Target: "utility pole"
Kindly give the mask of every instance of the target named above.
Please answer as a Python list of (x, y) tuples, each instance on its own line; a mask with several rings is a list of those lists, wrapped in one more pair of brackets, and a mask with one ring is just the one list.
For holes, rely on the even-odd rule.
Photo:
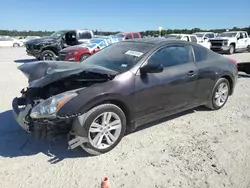
[(163, 28), (161, 27), (163, 26), (159, 26), (158, 28), (159, 32), (159, 37), (161, 37), (161, 32)]

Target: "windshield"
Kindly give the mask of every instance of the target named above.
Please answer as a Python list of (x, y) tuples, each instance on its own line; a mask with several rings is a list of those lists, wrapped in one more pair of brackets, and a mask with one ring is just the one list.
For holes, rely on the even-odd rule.
[(120, 43), (115, 43), (107, 47), (95, 54), (91, 56), (82, 62), (83, 65), (91, 65), (100, 66), (120, 73), (123, 72), (127, 71), (133, 67), (142, 57), (142, 56), (150, 50), (154, 45), (151, 44), (131, 42), (118, 42)]
[(236, 37), (237, 33), (238, 32), (223, 32), (225, 33), (221, 33), (217, 36), (220, 37)]
[(123, 38), (125, 35), (126, 34), (120, 33), (119, 33), (115, 35), (116, 37)]
[(195, 35), (200, 38), (202, 38), (204, 35), (204, 33), (196, 33), (192, 34)]
[(65, 31), (57, 31), (55, 32), (51, 35), (50, 36), (54, 38), (58, 38), (65, 34)]

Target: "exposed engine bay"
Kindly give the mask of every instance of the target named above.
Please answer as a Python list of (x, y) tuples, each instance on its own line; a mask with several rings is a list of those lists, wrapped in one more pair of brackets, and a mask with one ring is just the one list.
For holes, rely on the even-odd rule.
[(26, 99), (31, 99), (34, 101), (39, 100), (43, 100), (55, 95), (71, 90), (88, 87), (92, 85), (108, 81), (113, 79), (113, 77), (108, 75), (103, 75), (98, 73), (84, 72), (86, 71), (83, 72), (63, 79), (52, 83), (43, 87), (39, 88), (32, 88), (34, 87), (29, 88), (25, 91), (26, 92), (22, 91), (22, 94), (24, 94)]
[[(42, 87), (30, 87), (26, 88), (21, 91), (22, 96), (19, 98), (17, 98), (17, 104), (18, 108), (24, 108), (29, 105), (33, 108), (50, 98), (52, 98), (57, 95), (69, 91), (81, 89), (100, 83), (109, 81), (113, 79), (115, 75), (110, 75), (86, 71), (82, 71), (82, 72), (65, 77)], [(28, 126), (29, 132), (33, 132), (35, 137), (39, 139), (45, 138), (48, 139), (55, 138), (56, 135), (63, 134), (67, 134), (71, 130), (72, 122), (73, 118), (81, 114), (76, 114), (66, 117), (58, 117), (51, 119), (47, 118), (43, 118), (35, 119), (30, 117), (31, 109), (25, 117), (24, 117), (26, 122)]]

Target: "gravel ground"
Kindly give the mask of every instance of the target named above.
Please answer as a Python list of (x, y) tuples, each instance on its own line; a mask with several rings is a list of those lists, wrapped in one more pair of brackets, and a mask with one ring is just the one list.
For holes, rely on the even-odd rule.
[[(18, 95), (20, 90), (27, 85), (27, 79), (15, 68), (23, 63), (32, 61), (31, 57), (25, 56), (25, 48), (0, 48), (0, 83), (1, 87), (0, 110), (0, 172), (1, 188), (28, 188), (43, 187), (52, 188), (70, 187), (75, 188), (100, 187), (100, 179), (105, 176), (109, 176), (112, 188), (128, 187), (153, 188), (168, 188), (172, 187), (185, 188), (250, 188), (250, 107), (250, 76), (243, 75), (239, 79), (235, 92), (223, 109), (216, 111), (208, 111), (203, 108), (198, 108), (160, 122), (146, 126), (142, 129), (125, 137), (119, 145), (112, 151), (101, 156), (89, 157), (84, 153), (77, 150), (67, 151), (67, 145), (64, 139), (51, 143), (40, 141), (36, 141), (19, 128), (13, 119), (11, 109), (12, 98)], [(250, 53), (240, 53), (232, 56), (239, 61), (250, 62)]]

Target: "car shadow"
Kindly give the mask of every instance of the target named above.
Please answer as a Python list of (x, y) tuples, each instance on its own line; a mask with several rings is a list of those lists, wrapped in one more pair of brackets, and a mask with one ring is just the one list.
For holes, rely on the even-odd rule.
[(39, 60), (35, 59), (17, 59), (19, 60), (14, 60), (15, 63), (29, 63), (34, 62)]
[(180, 117), (185, 115), (193, 113), (197, 111), (210, 111), (210, 109), (209, 109), (204, 106), (201, 106), (196, 108), (188, 110), (166, 117), (150, 122), (138, 127), (135, 131), (131, 133), (131, 134), (145, 129), (150, 128), (158, 124), (162, 124), (161, 123), (169, 121)]
[(242, 62), (238, 63), (238, 70), (239, 72), (243, 72), (247, 74), (250, 74), (250, 62)]
[(238, 78), (250, 78), (250, 75), (248, 74), (244, 74), (238, 73)]
[(68, 150), (67, 140), (66, 136), (64, 137), (59, 137), (58, 139), (50, 141), (37, 140), (23, 130), (15, 121), (12, 113), (12, 109), (4, 112), (0, 113), (0, 156), (5, 157), (13, 158), (14, 157), (28, 156), (35, 155), (41, 152), (50, 157), (48, 161), (49, 163), (54, 164), (59, 162), (67, 158), (88, 157), (90, 156), (86, 153), (77, 149), (72, 150)]

